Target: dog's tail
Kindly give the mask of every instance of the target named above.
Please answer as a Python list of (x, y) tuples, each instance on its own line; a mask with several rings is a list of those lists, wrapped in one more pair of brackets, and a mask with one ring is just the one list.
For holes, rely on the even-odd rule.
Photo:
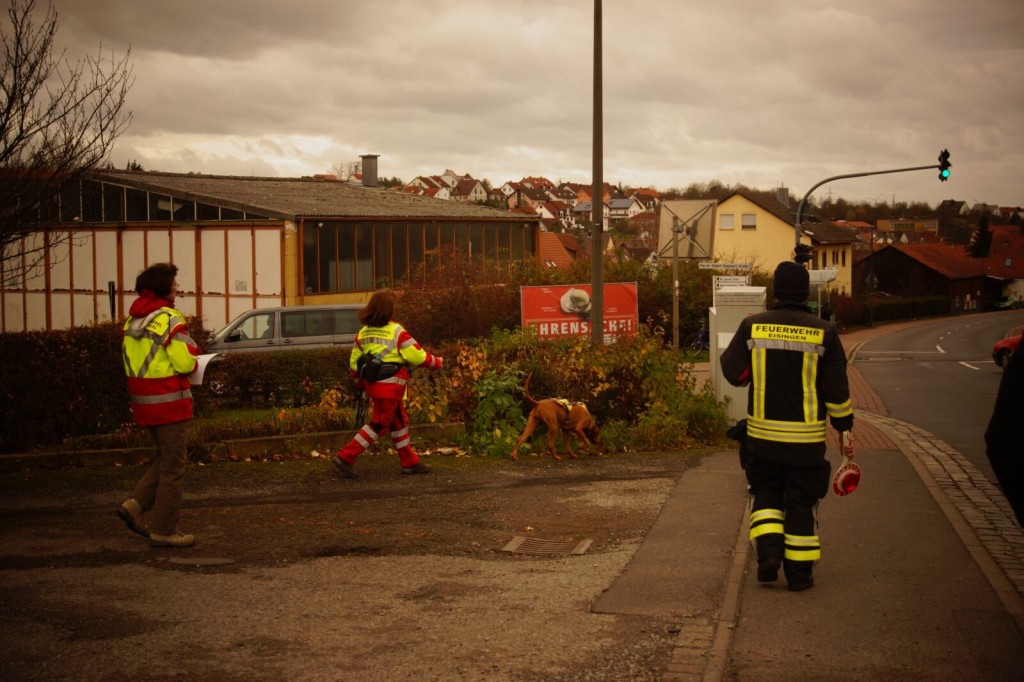
[(532, 396), (529, 392), (528, 388), (530, 380), (532, 377), (532, 371), (528, 376), (524, 384), (523, 391), (525, 396), (529, 401), (535, 405), (537, 405), (539, 401)]

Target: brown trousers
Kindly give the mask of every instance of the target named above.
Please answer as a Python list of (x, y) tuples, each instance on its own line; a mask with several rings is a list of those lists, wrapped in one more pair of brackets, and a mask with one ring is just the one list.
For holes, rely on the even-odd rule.
[(187, 421), (148, 428), (158, 451), (157, 458), (153, 461), (137, 484), (132, 496), (144, 509), (151, 512), (149, 525), (151, 532), (163, 535), (170, 535), (176, 533), (183, 493), (184, 474), (188, 457), (187, 442)]

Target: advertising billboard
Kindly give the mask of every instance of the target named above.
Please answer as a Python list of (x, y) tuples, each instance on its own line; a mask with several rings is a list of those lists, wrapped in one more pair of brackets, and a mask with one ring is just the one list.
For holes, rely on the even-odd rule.
[[(521, 290), (522, 325), (535, 327), (540, 339), (550, 339), (571, 336), (591, 336), (591, 284), (574, 284), (567, 285), (523, 286)], [(608, 343), (618, 337), (638, 333), (637, 283), (626, 283), (604, 283), (603, 288), (604, 303), (603, 326), (604, 343)]]

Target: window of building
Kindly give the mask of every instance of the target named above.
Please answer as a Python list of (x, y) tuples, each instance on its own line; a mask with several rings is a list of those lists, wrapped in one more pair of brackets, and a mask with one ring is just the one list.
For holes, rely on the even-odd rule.
[(171, 200), (169, 196), (153, 193), (148, 193), (149, 209), (149, 216), (151, 220), (158, 221), (166, 221), (170, 219), (171, 213)]
[(846, 265), (846, 251), (844, 248), (841, 252), (841, 264), (844, 268)]
[(451, 223), (445, 223), (440, 226), (440, 234), (441, 250), (450, 250), (454, 248), (455, 240), (455, 225)]
[(179, 222), (233, 220), (269, 220), (267, 215), (187, 200), (158, 192), (149, 192), (102, 181), (84, 179), (79, 183), (68, 184), (48, 203), (41, 203), (40, 221), (47, 222)]
[(355, 224), (347, 222), (338, 224), (337, 233), (338, 242), (337, 257), (333, 267), (339, 274), (339, 283), (336, 291), (356, 291)]
[(421, 223), (411, 223), (408, 226), (408, 265), (407, 277), (411, 279), (415, 276), (419, 275), (423, 272), (420, 267), (424, 261), (424, 225)]
[(836, 266), (839, 262), (839, 251), (834, 249), (832, 252), (832, 264)]
[(304, 276), (304, 290), (306, 294), (320, 291), (320, 288), (317, 276), (318, 272), (316, 265), (318, 262), (317, 252), (318, 242), (318, 233), (315, 227), (306, 226), (303, 230), (302, 239), (302, 269)]
[(407, 224), (400, 223), (398, 224), (392, 224), (392, 247), (393, 279), (396, 283), (402, 281), (407, 275), (409, 268), (408, 229)]
[(197, 203), (196, 207), (197, 213), (197, 220), (204, 221), (214, 221), (220, 219), (220, 212), (219, 207), (213, 205), (202, 203)]
[(373, 266), (374, 264), (374, 273), (373, 288), (385, 288), (391, 286), (393, 281), (392, 277), (391, 256), (392, 251), (391, 242), (392, 229), (388, 223), (379, 223), (373, 226), (373, 236), (375, 244)]
[[(411, 223), (355, 223), (344, 221), (318, 223), (305, 223), (302, 228), (302, 269), (305, 293), (309, 294), (373, 290), (380, 287), (400, 285), (412, 274), (420, 275), (447, 249), (458, 248), (461, 255), (472, 254), (475, 259), (495, 256), (504, 264), (513, 261), (512, 254), (518, 254), (517, 261), (535, 254), (532, 225), (505, 222)], [(437, 248), (426, 249), (428, 242)]]
[(117, 185), (103, 184), (103, 220), (110, 222), (118, 222), (125, 220), (125, 188)]
[(140, 222), (148, 220), (148, 215), (147, 208), (148, 204), (147, 199), (147, 193), (141, 190), (126, 188), (126, 206), (125, 219), (128, 221)]
[(73, 222), (81, 220), (80, 194), (79, 181), (64, 184), (60, 194), (60, 222)]
[(719, 229), (724, 230), (730, 230), (734, 229), (734, 214), (721, 214), (719, 218)]
[(318, 265), (318, 284), (313, 291), (326, 292), (333, 292), (337, 291), (338, 274), (337, 269), (338, 260), (337, 251), (337, 224), (319, 224), (317, 231), (317, 260), (315, 261)]
[(470, 236), (470, 224), (464, 222), (455, 224), (455, 239), (454, 243), (457, 251), (464, 256), (469, 254)]
[(745, 230), (756, 229), (756, 214), (745, 214), (747, 213), (741, 215), (741, 228)]
[(93, 181), (85, 180), (82, 184), (82, 218), (83, 222), (98, 222), (103, 220), (103, 208), (102, 187), (100, 183)]
[(470, 237), (469, 252), (474, 259), (481, 260), (484, 253), (484, 225), (477, 223), (473, 223), (470, 227)]
[(355, 271), (356, 279), (354, 290), (374, 290), (373, 259), (373, 231), (371, 225), (367, 223), (360, 223), (355, 226)]

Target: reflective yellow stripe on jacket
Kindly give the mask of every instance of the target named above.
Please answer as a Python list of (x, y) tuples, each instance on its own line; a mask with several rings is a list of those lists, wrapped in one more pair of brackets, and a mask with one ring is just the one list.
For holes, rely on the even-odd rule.
[[(765, 440), (789, 443), (812, 443), (825, 441), (826, 436), (826, 420), (818, 418), (819, 408), (816, 386), (819, 360), (824, 354), (825, 329), (803, 326), (769, 323), (752, 324), (750, 342), (753, 380), (752, 401), (747, 426), (748, 435)], [(766, 411), (768, 390), (766, 377), (769, 354), (781, 351), (798, 352), (802, 354), (802, 365), (800, 377), (802, 401), (802, 415), (793, 414), (791, 419), (768, 419)]]

